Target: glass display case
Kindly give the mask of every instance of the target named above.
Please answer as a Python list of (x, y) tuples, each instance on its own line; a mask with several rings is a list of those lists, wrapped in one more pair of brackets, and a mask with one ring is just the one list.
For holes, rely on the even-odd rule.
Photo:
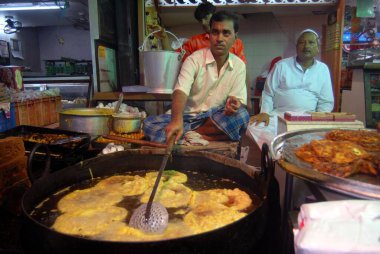
[(380, 63), (366, 63), (364, 66), (364, 79), (365, 101), (365, 108), (366, 128), (376, 128), (377, 123), (380, 122)]
[(53, 89), (59, 88), (60, 94), (62, 98), (62, 108), (72, 108), (87, 107), (89, 100), (90, 93), (91, 89), (91, 76), (69, 76), (67, 77), (23, 77), (24, 87), (25, 90), (37, 90), (41, 91)]

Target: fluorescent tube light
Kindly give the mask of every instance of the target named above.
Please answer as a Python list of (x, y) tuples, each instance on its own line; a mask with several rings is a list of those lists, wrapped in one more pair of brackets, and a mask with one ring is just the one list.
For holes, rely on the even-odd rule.
[(60, 6), (56, 4), (53, 2), (38, 2), (37, 4), (29, 3), (14, 3), (4, 4), (0, 4), (0, 11), (16, 11), (21, 10), (19, 11), (26, 10), (47, 10), (64, 8), (64, 6)]

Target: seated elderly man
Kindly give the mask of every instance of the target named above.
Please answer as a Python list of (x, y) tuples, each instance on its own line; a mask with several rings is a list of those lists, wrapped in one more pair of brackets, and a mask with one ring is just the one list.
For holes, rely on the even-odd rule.
[(239, 26), (238, 19), (234, 14), (225, 11), (221, 11), (214, 14), (210, 21), (210, 48), (206, 48), (196, 51), (186, 59), (182, 66), (173, 94), (172, 109), (170, 114), (148, 117), (144, 122), (143, 130), (145, 135), (151, 140), (157, 142), (167, 142), (174, 136), (176, 141), (182, 140), (183, 135), (194, 131), (200, 135), (206, 140), (239, 140), (242, 132), (246, 130), (250, 116), (245, 108), (247, 100), (247, 94), (245, 81), (246, 69), (244, 62), (233, 54), (229, 53), (230, 48), (236, 40)]
[(319, 37), (317, 33), (309, 28), (300, 33), (297, 40), (296, 48), (297, 56), (290, 57), (277, 62), (274, 68), (270, 73), (266, 81), (262, 95), (261, 108), (261, 112), (250, 119), (249, 131), (261, 149), (261, 147), (264, 142), (269, 144), (277, 134), (277, 117), (287, 111), (293, 111), (304, 112), (308, 111), (327, 112), (332, 112), (334, 101), (330, 73), (327, 65), (315, 59), (319, 51)]

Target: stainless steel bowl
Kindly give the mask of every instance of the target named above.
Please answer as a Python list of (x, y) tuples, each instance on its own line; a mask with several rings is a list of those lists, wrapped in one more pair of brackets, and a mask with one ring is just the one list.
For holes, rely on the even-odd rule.
[(129, 116), (125, 115), (114, 115), (112, 116), (113, 120), (113, 131), (117, 132), (118, 133), (126, 133), (139, 132), (141, 129), (142, 122), (142, 118), (139, 116), (133, 115)]

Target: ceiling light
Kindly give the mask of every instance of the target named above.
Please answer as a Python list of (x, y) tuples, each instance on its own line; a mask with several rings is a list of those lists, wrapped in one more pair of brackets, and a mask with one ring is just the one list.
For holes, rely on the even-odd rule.
[(46, 2), (26, 3), (16, 3), (0, 4), (0, 11), (8, 11), (27, 10), (46, 10), (57, 9), (61, 9), (65, 8), (65, 4), (63, 3), (62, 5), (57, 3), (56, 4), (57, 0), (56, 2)]

